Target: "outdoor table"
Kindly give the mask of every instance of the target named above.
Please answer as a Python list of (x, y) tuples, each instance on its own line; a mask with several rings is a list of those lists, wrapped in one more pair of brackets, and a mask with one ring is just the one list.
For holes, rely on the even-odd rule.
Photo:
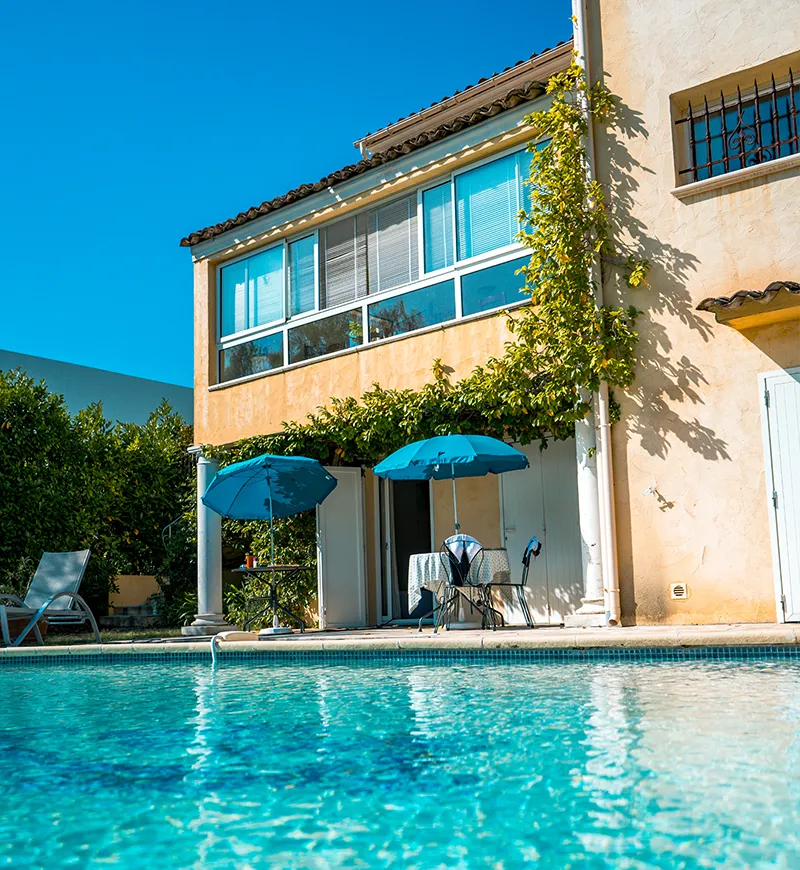
[[(448, 570), (444, 564), (441, 552), (412, 554), (409, 559), (408, 580), (408, 596), (410, 613), (420, 603), (423, 588), (428, 590), (434, 595), (434, 601), (443, 599), (444, 590), (449, 578)], [(510, 566), (507, 549), (483, 549), (483, 560), (476, 572), (475, 585), (489, 585), (493, 583), (508, 583), (510, 578)], [(481, 628), (481, 620), (472, 618), (462, 598), (458, 619), (451, 624), (452, 629)], [(472, 587), (468, 586), (460, 589), (465, 594), (469, 594)]]
[(299, 623), (301, 633), (305, 631), (306, 625), (300, 617), (283, 607), (278, 601), (278, 587), (280, 583), (310, 570), (308, 565), (288, 565), (270, 564), (251, 568), (245, 567), (234, 569), (234, 573), (239, 573), (249, 577), (266, 577), (269, 583), (270, 589), (270, 596), (253, 596), (247, 600), (248, 611), (251, 603), (263, 605), (258, 611), (244, 621), (242, 628), (245, 632), (260, 617), (270, 609), (273, 614), (273, 625), (271, 630), (267, 629), (264, 633), (272, 634), (291, 633), (292, 629), (288, 627), (280, 627), (278, 617), (278, 611)]

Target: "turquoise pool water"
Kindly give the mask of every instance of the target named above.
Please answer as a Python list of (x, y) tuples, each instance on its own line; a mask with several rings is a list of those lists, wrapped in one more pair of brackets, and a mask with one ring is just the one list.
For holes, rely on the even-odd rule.
[(800, 867), (800, 663), (537, 664), (239, 665), (141, 665), (0, 669), (0, 867), (223, 868), (395, 867), (400, 868), (617, 868)]

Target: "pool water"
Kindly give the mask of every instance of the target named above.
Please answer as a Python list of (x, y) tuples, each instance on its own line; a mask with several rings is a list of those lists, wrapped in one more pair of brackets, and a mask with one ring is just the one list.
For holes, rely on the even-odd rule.
[(246, 868), (394, 867), (399, 868), (617, 868), (800, 867), (800, 664), (750, 661), (669, 663), (255, 665), (159, 664), (0, 668), (0, 865), (9, 867)]

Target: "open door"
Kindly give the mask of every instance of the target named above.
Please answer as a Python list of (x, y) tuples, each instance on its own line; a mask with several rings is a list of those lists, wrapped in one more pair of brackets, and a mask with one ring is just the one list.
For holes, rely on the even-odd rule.
[(317, 539), (319, 615), (321, 628), (362, 627), (366, 624), (365, 566), (363, 486), (361, 468), (328, 467), (327, 471), (337, 480), (337, 487), (317, 509)]

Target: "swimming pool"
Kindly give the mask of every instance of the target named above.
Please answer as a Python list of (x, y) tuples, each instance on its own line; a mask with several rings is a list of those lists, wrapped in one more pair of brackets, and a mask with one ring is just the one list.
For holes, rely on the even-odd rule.
[(222, 868), (287, 867), (509, 868), (800, 867), (800, 662), (714, 662), (509, 664), (470, 662), (255, 665), (228, 663), (213, 671), (207, 662), (186, 665), (156, 664), (0, 668), (0, 867)]

